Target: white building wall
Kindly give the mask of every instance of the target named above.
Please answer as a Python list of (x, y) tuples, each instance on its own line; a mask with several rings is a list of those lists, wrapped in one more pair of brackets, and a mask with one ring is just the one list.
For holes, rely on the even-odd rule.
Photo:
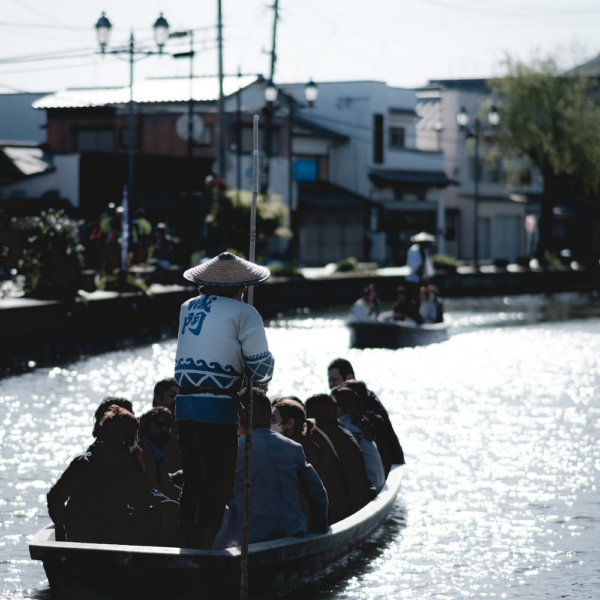
[(56, 191), (60, 197), (69, 201), (75, 208), (79, 207), (79, 167), (80, 157), (78, 153), (74, 155), (54, 155), (53, 159), (54, 171), (0, 187), (0, 202), (5, 198), (15, 197), (22, 198), (38, 198), (48, 191)]

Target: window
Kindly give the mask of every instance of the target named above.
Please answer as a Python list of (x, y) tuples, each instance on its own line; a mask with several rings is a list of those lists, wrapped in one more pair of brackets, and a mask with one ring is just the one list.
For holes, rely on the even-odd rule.
[(82, 130), (77, 132), (77, 151), (81, 153), (84, 152), (100, 152), (111, 153), (115, 151), (115, 136), (113, 130)]
[(405, 129), (402, 127), (389, 127), (389, 147), (392, 149), (400, 149), (405, 147)]
[(374, 137), (373, 158), (374, 163), (380, 164), (384, 162), (384, 150), (383, 146), (384, 130), (384, 116), (381, 114), (373, 114), (373, 133)]

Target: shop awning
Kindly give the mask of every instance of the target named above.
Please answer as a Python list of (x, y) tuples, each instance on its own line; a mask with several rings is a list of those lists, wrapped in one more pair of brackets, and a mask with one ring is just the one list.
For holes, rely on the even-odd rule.
[(451, 179), (442, 171), (387, 170), (374, 170), (369, 173), (370, 180), (378, 187), (386, 187), (392, 185), (402, 184), (417, 185), (436, 187), (445, 187), (449, 185), (458, 185), (457, 181)]

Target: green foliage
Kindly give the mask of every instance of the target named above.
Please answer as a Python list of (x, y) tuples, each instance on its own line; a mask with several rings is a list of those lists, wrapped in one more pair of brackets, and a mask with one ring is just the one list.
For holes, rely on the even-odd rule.
[(600, 190), (600, 113), (597, 80), (575, 73), (563, 74), (556, 58), (533, 58), (528, 64), (508, 57), (505, 62), (506, 76), (491, 82), (501, 122), (496, 133), (499, 147), (505, 156), (514, 159), (513, 166), (523, 170), (523, 161), (537, 169), (544, 185), (541, 214), (539, 240), (536, 255), (541, 264), (548, 264), (546, 251), (552, 248), (551, 234), (554, 207), (559, 199), (595, 197)]
[(437, 269), (456, 269), (459, 265), (458, 260), (454, 257), (449, 255), (443, 254), (433, 254), (431, 258), (432, 265)]
[(549, 173), (576, 179), (586, 192), (597, 192), (600, 188), (600, 169), (596, 168), (600, 161), (600, 107), (597, 102), (597, 82), (580, 74), (563, 75), (555, 58), (535, 58), (528, 64), (509, 58), (505, 60), (506, 76), (491, 82), (494, 94), (498, 100), (500, 123), (498, 130), (498, 139), (502, 148), (508, 155), (521, 156), (537, 167), (542, 177), (547, 178)]
[[(221, 193), (218, 200), (213, 209), (215, 245), (216, 252), (220, 253), (232, 248), (242, 248), (249, 249), (250, 243), (250, 220), (252, 193), (243, 191), (239, 192), (234, 190), (226, 193)], [(284, 235), (283, 224), (288, 211), (278, 200), (267, 203), (263, 197), (259, 196), (257, 200), (256, 223), (256, 252), (257, 260), (264, 261), (269, 238)], [(244, 254), (249, 251), (245, 249)]]
[(19, 261), (19, 272), (25, 276), (25, 292), (30, 295), (53, 296), (62, 296), (65, 291), (75, 289), (78, 282), (79, 270), (83, 265), (83, 247), (79, 243), (79, 228), (81, 221), (72, 219), (62, 210), (51, 209), (41, 212), (39, 216), (30, 216), (12, 219), (12, 227), (24, 234), (22, 257)]
[(348, 257), (339, 261), (336, 265), (335, 272), (355, 272), (359, 270), (357, 260), (355, 257)]
[(286, 263), (275, 261), (268, 265), (272, 277), (302, 278), (305, 278), (301, 272), (296, 265), (290, 263)]

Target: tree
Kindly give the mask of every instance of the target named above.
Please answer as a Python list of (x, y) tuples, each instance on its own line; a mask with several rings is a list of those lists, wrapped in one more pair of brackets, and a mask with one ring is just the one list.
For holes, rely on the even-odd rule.
[(579, 196), (592, 197), (600, 190), (600, 110), (598, 104), (598, 80), (575, 73), (562, 74), (555, 58), (535, 58), (527, 64), (509, 57), (505, 60), (506, 73), (504, 77), (491, 82), (493, 92), (498, 104), (500, 119), (497, 135), (500, 148), (508, 156), (520, 156), (536, 168), (543, 181), (543, 191), (537, 256), (541, 263), (545, 263), (546, 251), (550, 249), (550, 238), (554, 208), (559, 197), (566, 200)]
[[(238, 254), (246, 256), (249, 250), (250, 238), (250, 219), (252, 192), (231, 190), (227, 192), (220, 192), (212, 211), (214, 230), (215, 249), (217, 253), (229, 250), (236, 250)], [(263, 196), (258, 196), (257, 202), (256, 227), (257, 237), (256, 246), (257, 260), (264, 261), (267, 251), (268, 239), (275, 237), (289, 237), (289, 231), (283, 228), (283, 223), (288, 210), (279, 202), (266, 203)]]

